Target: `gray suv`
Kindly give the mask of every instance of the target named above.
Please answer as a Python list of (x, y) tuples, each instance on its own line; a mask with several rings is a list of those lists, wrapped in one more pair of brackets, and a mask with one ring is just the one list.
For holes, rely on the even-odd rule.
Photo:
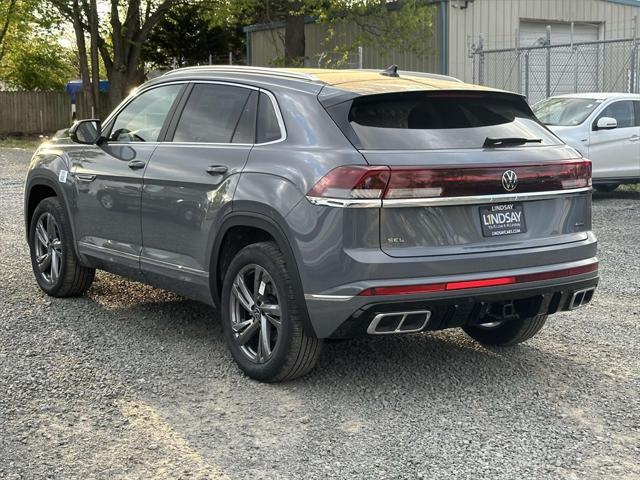
[(217, 306), (229, 349), (242, 370), (249, 376), (264, 381), (288, 380), (309, 373), (318, 359), (323, 339), (411, 333), (458, 327), (484, 345), (512, 345), (528, 339), (539, 331), (549, 315), (589, 304), (598, 281), (595, 235), (591, 232), (591, 164), (539, 123), (522, 96), (466, 84), (448, 77), (399, 71), (359, 71), (230, 67), (201, 67), (176, 70), (143, 84), (104, 121), (86, 120), (75, 123), (67, 135), (40, 146), (30, 163), (25, 192), (25, 219), (34, 273), (41, 290), (54, 297), (83, 295), (99, 268)]

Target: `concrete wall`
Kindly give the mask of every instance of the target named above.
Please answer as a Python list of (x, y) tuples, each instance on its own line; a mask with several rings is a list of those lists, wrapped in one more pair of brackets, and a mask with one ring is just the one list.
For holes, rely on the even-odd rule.
[(640, 14), (640, 1), (637, 6), (627, 5), (632, 2), (615, 2), (603, 0), (475, 0), (465, 9), (458, 9), (448, 5), (449, 29), (449, 55), (448, 60), (449, 74), (467, 81), (473, 81), (472, 60), (469, 56), (469, 46), (473, 43), (477, 43), (481, 32), (485, 38), (484, 49), (516, 48), (516, 31), (519, 27), (520, 20), (592, 22), (598, 24), (600, 29), (600, 40), (633, 37), (633, 16)]

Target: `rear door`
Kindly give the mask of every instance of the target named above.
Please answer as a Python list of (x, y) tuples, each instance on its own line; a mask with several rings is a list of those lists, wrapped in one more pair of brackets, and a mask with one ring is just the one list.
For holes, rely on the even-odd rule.
[[(630, 100), (617, 100), (605, 106), (592, 123), (590, 138), (589, 157), (593, 163), (593, 174), (595, 179), (634, 177), (640, 176), (640, 116), (636, 115), (638, 102)], [(618, 126), (614, 129), (597, 129), (598, 120), (604, 117), (610, 117), (616, 119)]]
[(230, 211), (234, 190), (254, 142), (258, 89), (221, 83), (194, 83), (185, 95), (169, 128), (164, 142), (159, 144), (145, 172), (142, 196), (141, 219), (143, 242), (141, 265), (144, 275), (152, 282), (180, 292), (185, 285), (192, 285), (191, 295), (208, 291), (209, 254), (214, 231), (224, 215)]
[[(389, 179), (380, 208), (380, 245), (391, 256), (450, 255), (541, 246), (576, 241), (586, 238), (590, 223), (589, 165), (538, 122), (521, 96), (495, 92), (443, 91), (437, 92), (406, 92), (358, 97), (347, 106), (341, 105), (329, 108), (330, 113), (370, 164), (389, 167)], [(565, 188), (573, 194), (564, 194)]]

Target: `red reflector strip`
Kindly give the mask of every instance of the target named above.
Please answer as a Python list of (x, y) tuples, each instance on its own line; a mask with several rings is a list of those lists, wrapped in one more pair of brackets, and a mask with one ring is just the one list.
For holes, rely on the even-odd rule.
[(598, 270), (598, 261), (591, 264), (579, 267), (532, 274), (466, 281), (443, 283), (415, 285), (397, 286), (374, 287), (363, 290), (359, 295), (364, 296), (395, 295), (403, 295), (428, 293), (497, 286), (532, 282), (567, 277), (593, 272)]

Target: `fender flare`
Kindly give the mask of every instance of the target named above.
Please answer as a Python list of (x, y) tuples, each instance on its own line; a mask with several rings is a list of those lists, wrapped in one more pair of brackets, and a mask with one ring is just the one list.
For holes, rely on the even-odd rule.
[(31, 194), (33, 187), (43, 185), (51, 188), (56, 194), (63, 204), (70, 222), (70, 229), (72, 233), (72, 244), (77, 257), (82, 261), (84, 257), (79, 253), (77, 242), (75, 241), (76, 237), (75, 226), (68, 201), (64, 191), (60, 186), (54, 173), (47, 171), (35, 173), (29, 177), (25, 185), (24, 206), (24, 217), (26, 237), (28, 243), (29, 239), (30, 224), (27, 216), (28, 208)]
[(214, 242), (211, 256), (209, 277), (210, 281), (211, 294), (215, 304), (219, 307), (221, 305), (218, 287), (217, 271), (220, 259), (219, 255), (223, 240), (230, 229), (237, 226), (261, 228), (272, 236), (283, 254), (289, 269), (300, 312), (302, 316), (304, 330), (306, 334), (316, 336), (316, 334), (310, 319), (304, 295), (304, 291), (299, 273), (297, 260), (293, 250), (282, 227), (272, 218), (256, 212), (242, 211), (240, 212), (233, 212), (226, 216), (219, 229)]

